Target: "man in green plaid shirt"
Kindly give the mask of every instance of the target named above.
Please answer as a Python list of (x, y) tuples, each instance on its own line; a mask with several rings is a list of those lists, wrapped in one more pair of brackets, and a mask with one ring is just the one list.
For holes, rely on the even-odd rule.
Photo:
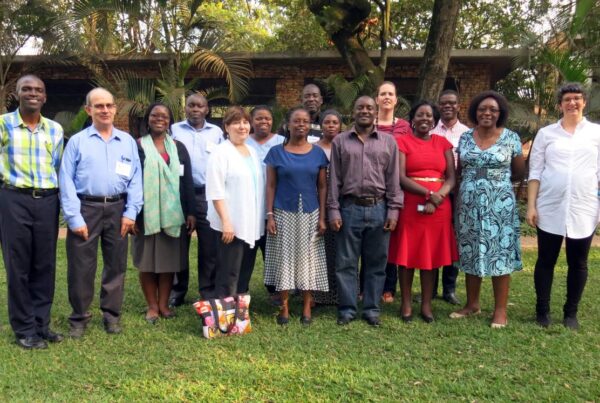
[(40, 115), (46, 99), (45, 84), (35, 75), (25, 75), (17, 81), (16, 89), (19, 107), (16, 111), (0, 116), (0, 230), (4, 262), (7, 273), (9, 318), (18, 346), (27, 349), (47, 348), (47, 342), (59, 342), (63, 337), (49, 329), (50, 313), (54, 292), (59, 203), (58, 194), (58, 172), (63, 149), (63, 129), (59, 124)]

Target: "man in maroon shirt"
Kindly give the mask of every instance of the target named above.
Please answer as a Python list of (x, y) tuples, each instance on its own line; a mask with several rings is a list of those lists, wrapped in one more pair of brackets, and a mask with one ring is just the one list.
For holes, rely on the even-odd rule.
[(373, 99), (366, 95), (357, 99), (353, 108), (354, 125), (351, 129), (336, 136), (332, 145), (330, 172), (330, 183), (327, 204), (329, 215), (329, 225), (334, 232), (338, 232), (336, 239), (336, 276), (338, 288), (338, 325), (346, 325), (357, 316), (357, 288), (358, 262), (362, 252), (365, 281), (363, 293), (362, 317), (370, 326), (379, 326), (380, 322), (379, 300), (383, 289), (390, 232), (396, 227), (399, 210), (402, 206), (403, 198), (399, 183), (398, 149), (394, 138), (389, 134), (377, 131), (374, 124), (376, 113), (376, 105)]

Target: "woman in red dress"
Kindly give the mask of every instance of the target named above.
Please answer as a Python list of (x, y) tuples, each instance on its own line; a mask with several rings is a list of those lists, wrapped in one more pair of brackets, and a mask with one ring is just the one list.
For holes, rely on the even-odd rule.
[(401, 211), (398, 227), (391, 237), (388, 261), (400, 265), (401, 303), (401, 316), (404, 322), (412, 321), (411, 292), (414, 269), (420, 269), (421, 291), (421, 318), (428, 323), (434, 322), (431, 303), (434, 280), (434, 269), (450, 264), (458, 259), (456, 244), (451, 218), (452, 214), (451, 204), (447, 196), (455, 184), (455, 170), (451, 144), (444, 137), (429, 133), (440, 119), (440, 113), (436, 106), (426, 101), (420, 101), (413, 106), (408, 116), (414, 133), (396, 138), (399, 148), (400, 180), (404, 193), (404, 207)]

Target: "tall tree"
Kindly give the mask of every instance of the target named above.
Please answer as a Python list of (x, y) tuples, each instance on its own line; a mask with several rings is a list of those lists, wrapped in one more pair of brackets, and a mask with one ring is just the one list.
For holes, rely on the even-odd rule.
[(417, 99), (423, 99), (431, 101), (436, 101), (443, 88), (450, 59), (450, 54), (453, 47), (454, 36), (461, 4), (461, 0), (435, 0), (427, 43), (425, 48), (424, 55), (421, 65), (419, 79), (417, 87)]
[[(366, 0), (307, 0), (308, 7), (344, 59), (355, 77), (366, 75), (376, 87), (383, 79), (387, 64), (387, 54), (389, 34), (390, 8), (390, 0), (377, 0), (373, 2)], [(368, 25), (373, 22), (370, 18), (372, 6), (376, 6), (381, 14), (383, 23), (380, 30), (380, 53), (379, 62), (377, 66), (370, 57), (364, 43), (364, 38)]]
[[(245, 58), (226, 53), (228, 49), (224, 40), (226, 33), (218, 22), (206, 19), (202, 9), (205, 4), (211, 6), (212, 2), (200, 0), (135, 0), (109, 2), (98, 0), (75, 0), (73, 11), (74, 22), (83, 22), (82, 38), (94, 50), (87, 53), (89, 64), (98, 75), (98, 79), (106, 85), (111, 83), (118, 96), (126, 100), (124, 111), (137, 116), (145, 103), (153, 101), (153, 91), (158, 91), (160, 98), (171, 107), (180, 119), (183, 115), (185, 95), (197, 84), (197, 80), (188, 81), (186, 77), (191, 68), (196, 68), (223, 78), (227, 83), (227, 97), (232, 101), (240, 99), (247, 91), (247, 78), (252, 74), (250, 62)], [(149, 83), (126, 72), (114, 72), (105, 67), (103, 61), (106, 53), (113, 53), (116, 45), (119, 55), (161, 53), (167, 55), (167, 61), (161, 65), (161, 79), (154, 83)], [(110, 40), (98, 42), (93, 32), (100, 25), (104, 31), (117, 32), (110, 35)]]

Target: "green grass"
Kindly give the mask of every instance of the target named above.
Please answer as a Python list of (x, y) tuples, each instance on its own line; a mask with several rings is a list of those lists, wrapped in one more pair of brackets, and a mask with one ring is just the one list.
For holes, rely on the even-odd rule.
[[(590, 277), (580, 310), (581, 331), (568, 331), (559, 324), (565, 291), (565, 262), (562, 256), (557, 268), (553, 298), (553, 315), (557, 322), (545, 331), (533, 324), (534, 294), (532, 274), (535, 251), (525, 252), (525, 270), (513, 276), (508, 329), (491, 330), (489, 326), (492, 298), (490, 280), (485, 280), (482, 292), (484, 315), (463, 320), (448, 320), (452, 307), (439, 300), (434, 304), (435, 324), (427, 325), (418, 320), (406, 326), (397, 316), (398, 302), (384, 308), (382, 327), (374, 330), (359, 320), (341, 328), (335, 324), (335, 308), (329, 307), (315, 309), (313, 325), (305, 329), (299, 324), (300, 302), (294, 299), (291, 324), (283, 329), (275, 324), (276, 309), (270, 306), (262, 284), (262, 266), (259, 261), (252, 284), (253, 298), (251, 309), (254, 332), (245, 336), (206, 340), (200, 336), (198, 317), (190, 306), (179, 308), (177, 318), (150, 326), (143, 319), (144, 301), (137, 280), (137, 272), (131, 265), (128, 270), (123, 320), (124, 334), (111, 337), (103, 332), (96, 299), (93, 309), (94, 316), (86, 336), (79, 341), (67, 340), (44, 351), (24, 351), (15, 346), (6, 311), (6, 288), (5, 275), (0, 281), (0, 401), (142, 401), (155, 400), (178, 401), (412, 401), (600, 401), (600, 295), (598, 291), (600, 250), (594, 249), (590, 257)], [(53, 316), (53, 328), (66, 333), (69, 308), (66, 290), (64, 241), (59, 241), (58, 275)], [(464, 299), (464, 281), (459, 281), (459, 297)]]

